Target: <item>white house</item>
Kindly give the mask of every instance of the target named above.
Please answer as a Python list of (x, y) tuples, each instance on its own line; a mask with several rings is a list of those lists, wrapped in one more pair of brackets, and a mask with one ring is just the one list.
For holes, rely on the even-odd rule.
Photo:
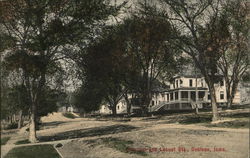
[[(182, 110), (194, 108), (198, 105), (198, 108), (202, 108), (206, 106), (210, 106), (211, 99), (208, 87), (205, 81), (204, 77), (200, 76), (188, 75), (181, 75), (175, 77), (170, 85), (170, 89), (166, 91), (155, 93), (151, 104), (151, 111), (156, 111), (162, 108), (165, 110)], [(216, 102), (217, 100), (218, 105), (226, 105), (227, 101), (226, 90), (225, 81), (221, 80), (219, 83), (215, 84)], [(237, 91), (235, 98), (233, 102), (236, 103), (240, 103), (240, 93)]]

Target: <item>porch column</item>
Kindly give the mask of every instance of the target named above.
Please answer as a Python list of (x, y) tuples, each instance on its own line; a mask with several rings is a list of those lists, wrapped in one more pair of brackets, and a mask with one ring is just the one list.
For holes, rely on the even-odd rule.
[(191, 91), (187, 91), (188, 93), (188, 101), (192, 100), (190, 99), (191, 97)]
[(181, 91), (180, 90), (178, 91), (179, 101), (182, 101), (181, 96), (182, 98), (181, 93)]
[(205, 97), (204, 101), (207, 102), (208, 100), (208, 91), (205, 91), (205, 96), (203, 97)]

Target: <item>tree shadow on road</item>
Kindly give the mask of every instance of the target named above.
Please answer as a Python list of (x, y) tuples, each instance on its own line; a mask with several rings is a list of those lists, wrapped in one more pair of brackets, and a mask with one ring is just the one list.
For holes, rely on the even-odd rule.
[(124, 132), (128, 132), (139, 128), (137, 127), (136, 127), (128, 125), (110, 125), (112, 126), (108, 126), (91, 128), (77, 130), (73, 130), (59, 133), (55, 135), (49, 136), (43, 136), (38, 139), (42, 142), (51, 141), (70, 139), (77, 138), (89, 137), (106, 135), (111, 134), (115, 134)]

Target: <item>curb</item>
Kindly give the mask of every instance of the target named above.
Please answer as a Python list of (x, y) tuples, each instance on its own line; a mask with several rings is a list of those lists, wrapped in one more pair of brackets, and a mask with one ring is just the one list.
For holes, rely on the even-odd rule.
[(63, 156), (55, 146), (57, 144), (53, 144), (54, 149), (55, 149), (60, 156), (61, 158), (65, 158)]

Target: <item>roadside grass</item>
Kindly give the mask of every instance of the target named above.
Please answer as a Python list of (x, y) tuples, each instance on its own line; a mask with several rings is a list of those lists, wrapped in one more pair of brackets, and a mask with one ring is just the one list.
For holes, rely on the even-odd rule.
[(140, 155), (143, 156), (147, 156), (147, 153), (144, 151), (136, 151), (128, 150), (128, 148), (130, 148), (134, 143), (133, 141), (123, 140), (116, 138), (104, 138), (103, 140), (104, 144), (108, 147), (113, 148), (121, 152), (127, 153)]
[(211, 123), (212, 119), (212, 114), (207, 114), (189, 115), (181, 117), (176, 120), (175, 121), (181, 124), (199, 124), (208, 127), (213, 127), (232, 128), (250, 128), (250, 122), (249, 117), (250, 119), (250, 113), (248, 112), (239, 112), (233, 113), (223, 112), (222, 114), (221, 112), (222, 121), (217, 123)]
[(27, 139), (23, 140), (22, 140), (15, 142), (15, 145), (25, 144), (29, 144), (31, 142)]
[(236, 119), (223, 122), (221, 122), (213, 124), (207, 124), (206, 127), (215, 127), (230, 128), (250, 128), (250, 123), (249, 119), (243, 118), (236, 118)]
[(205, 126), (210, 127), (214, 127), (231, 128), (250, 128), (250, 119), (249, 121), (250, 116), (250, 112), (246, 111), (248, 112), (239, 112), (235, 113), (234, 111), (234, 113), (230, 112), (225, 112), (221, 114), (224, 119), (227, 120), (228, 118), (228, 121), (221, 122), (213, 124), (209, 124)]
[(63, 112), (63, 116), (67, 118), (74, 119), (77, 117), (73, 114), (69, 112), (65, 112), (64, 114)]
[(60, 156), (54, 148), (53, 145), (32, 145), (34, 146), (30, 146), (16, 147), (14, 148), (10, 151), (7, 154), (4, 158), (61, 158)]
[(195, 124), (200, 123), (198, 124), (203, 123), (210, 123), (212, 120), (212, 116), (210, 115), (198, 114), (200, 115), (193, 115), (185, 117), (178, 122), (181, 124)]
[(10, 138), (11, 137), (2, 137), (1, 140), (1, 145), (5, 145), (8, 141)]

